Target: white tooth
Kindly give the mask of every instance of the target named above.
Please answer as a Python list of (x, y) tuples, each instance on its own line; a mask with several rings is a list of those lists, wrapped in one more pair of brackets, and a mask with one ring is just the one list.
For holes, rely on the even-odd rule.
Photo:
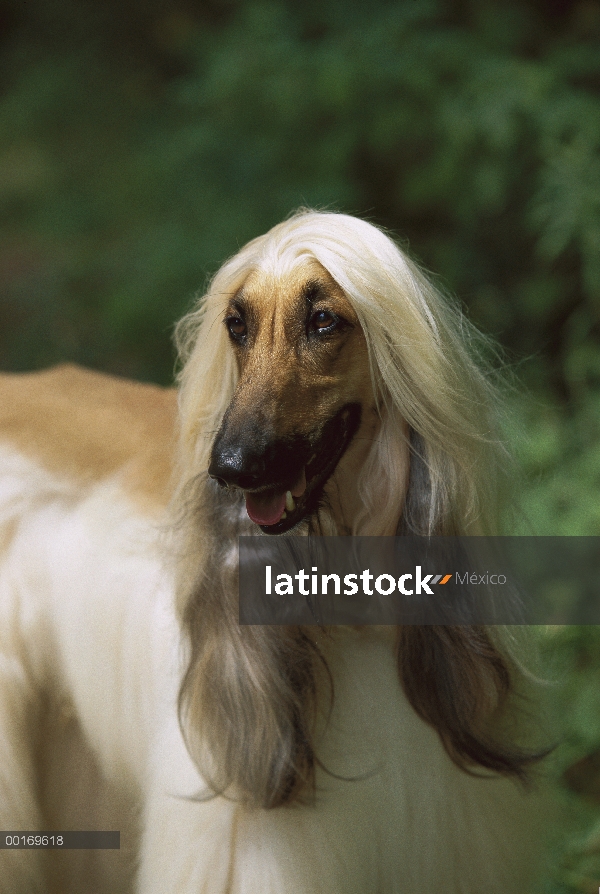
[(289, 489), (286, 493), (286, 497), (285, 504), (287, 511), (293, 512), (295, 508), (295, 504), (294, 499)]
[(287, 513), (284, 511), (281, 516), (280, 520), (282, 520), (287, 518)]

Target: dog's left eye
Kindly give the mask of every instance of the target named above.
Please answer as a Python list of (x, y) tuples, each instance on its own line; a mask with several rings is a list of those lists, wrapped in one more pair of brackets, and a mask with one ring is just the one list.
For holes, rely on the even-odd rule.
[(311, 330), (317, 333), (322, 334), (330, 332), (337, 326), (339, 320), (335, 315), (328, 311), (322, 310), (313, 314), (310, 320), (309, 327)]
[(238, 340), (244, 338), (247, 332), (247, 328), (243, 319), (238, 316), (228, 316), (225, 321), (227, 327), (230, 334), (233, 338)]

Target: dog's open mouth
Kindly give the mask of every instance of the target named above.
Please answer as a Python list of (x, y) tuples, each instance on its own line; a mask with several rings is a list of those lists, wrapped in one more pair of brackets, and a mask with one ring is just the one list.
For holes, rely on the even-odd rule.
[(247, 512), (252, 521), (261, 526), (266, 527), (272, 526), (292, 515), (298, 508), (297, 502), (301, 500), (306, 490), (307, 484), (306, 470), (304, 467), (296, 484), (290, 489), (283, 493), (276, 490), (269, 490), (261, 492), (245, 492)]
[(283, 486), (263, 489), (259, 491), (245, 491), (247, 515), (267, 534), (280, 534), (290, 530), (302, 520), (317, 510), (325, 486), (348, 447), (360, 424), (360, 404), (348, 404), (326, 423), (319, 438), (312, 448), (312, 453), (306, 462), (301, 465), (296, 480), (287, 487)]

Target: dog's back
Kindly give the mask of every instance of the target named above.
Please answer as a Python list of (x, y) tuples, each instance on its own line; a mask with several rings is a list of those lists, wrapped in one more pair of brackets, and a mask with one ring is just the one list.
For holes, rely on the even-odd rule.
[(163, 505), (168, 500), (176, 414), (176, 391), (90, 371), (68, 363), (43, 372), (23, 374), (5, 374), (0, 376), (0, 446), (11, 451), (15, 450), (49, 472), (82, 485), (97, 481), (124, 470), (123, 485), (126, 491), (146, 502), (146, 507)]
[[(164, 568), (157, 523), (168, 498), (175, 413), (175, 393), (62, 366), (46, 373), (1, 378), (0, 388), (0, 829), (33, 831), (61, 821), (122, 829), (123, 852), (97, 858), (50, 854), (44, 867), (39, 851), (0, 851), (0, 893), (126, 890), (131, 883), (138, 807), (141, 831), (139, 892), (248, 892), (252, 894), (364, 894), (368, 892), (525, 894), (536, 867), (535, 801), (507, 780), (474, 778), (452, 764), (435, 731), (416, 716), (399, 685), (390, 629), (340, 630), (333, 636), (327, 657), (335, 680), (335, 707), (319, 744), (316, 803), (269, 810), (246, 810), (226, 799), (198, 800), (203, 784), (185, 751), (176, 718), (179, 646), (169, 567)], [(59, 878), (50, 889), (43, 879), (48, 867)]]

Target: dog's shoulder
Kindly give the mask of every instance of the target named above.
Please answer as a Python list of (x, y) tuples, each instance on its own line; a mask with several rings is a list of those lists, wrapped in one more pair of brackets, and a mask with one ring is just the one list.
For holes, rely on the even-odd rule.
[(128, 380), (67, 364), (41, 372), (0, 375), (0, 442), (10, 445), (51, 472), (85, 483), (103, 479), (122, 470), (123, 487), (149, 507), (165, 504), (169, 495), (177, 411), (175, 390)]

